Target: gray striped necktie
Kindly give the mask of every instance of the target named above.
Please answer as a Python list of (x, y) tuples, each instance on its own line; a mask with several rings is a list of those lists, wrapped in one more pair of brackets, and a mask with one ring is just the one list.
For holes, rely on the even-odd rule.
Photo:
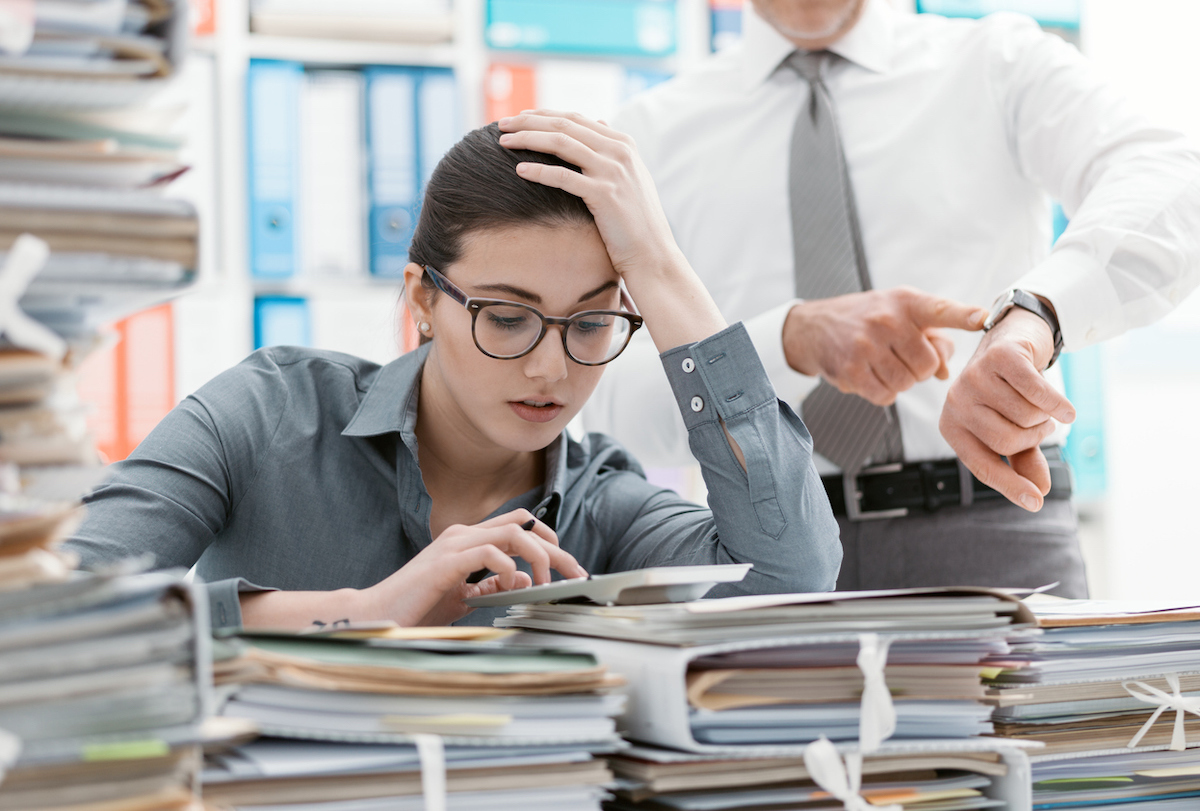
[[(787, 63), (809, 83), (811, 100), (797, 115), (792, 136), (789, 190), (793, 230), (795, 288), (797, 297), (809, 300), (838, 296), (871, 289), (854, 198), (841, 145), (834, 105), (822, 76), (833, 55), (823, 51), (809, 53), (797, 51)], [(877, 463), (903, 459), (899, 424), (893, 407), (879, 407), (856, 395), (842, 393), (824, 380), (803, 401), (801, 414), (814, 440), (814, 450), (849, 473), (859, 471), (868, 460)]]

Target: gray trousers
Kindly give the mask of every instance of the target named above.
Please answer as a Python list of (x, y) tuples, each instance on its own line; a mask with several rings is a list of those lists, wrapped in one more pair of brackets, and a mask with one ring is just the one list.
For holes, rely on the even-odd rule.
[(932, 513), (920, 511), (903, 518), (854, 522), (838, 517), (844, 556), (836, 588), (843, 590), (966, 585), (1009, 587), (1036, 587), (1060, 580), (1050, 593), (1066, 597), (1085, 598), (1088, 593), (1078, 534), (1078, 519), (1072, 500), (1046, 500), (1040, 513), (1030, 513), (1004, 500), (982, 502), (966, 507), (948, 507)]

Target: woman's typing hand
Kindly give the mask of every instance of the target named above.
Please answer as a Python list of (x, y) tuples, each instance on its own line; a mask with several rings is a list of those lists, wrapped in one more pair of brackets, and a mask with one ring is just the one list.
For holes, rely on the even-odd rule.
[[(430, 545), (388, 578), (365, 590), (343, 589), (332, 591), (274, 591), (246, 594), (241, 596), (242, 624), (245, 628), (295, 629), (368, 621), (391, 620), (402, 626), (429, 626), (450, 624), (473, 610), (462, 602), (467, 598), (550, 582), (552, 569), (567, 577), (587, 577), (587, 573), (570, 554), (559, 548), (557, 536), (545, 523), (538, 521), (526, 510), (516, 510), (473, 526), (453, 525), (446, 529)], [(475, 583), (466, 582), (470, 575), (485, 568), (495, 574)], [(515, 560), (518, 556), (531, 564), (533, 576), (519, 570)]]
[[(360, 592), (364, 611), (378, 619), (391, 619), (403, 626), (446, 625), (466, 616), (472, 609), (462, 603), (465, 599), (550, 582), (552, 569), (567, 577), (586, 577), (587, 573), (570, 554), (560, 549), (556, 534), (545, 523), (538, 521), (526, 510), (516, 510), (473, 526), (452, 525), (401, 569), (376, 585)], [(467, 583), (468, 576), (482, 569), (491, 570), (492, 575), (476, 583)], [(519, 557), (531, 565), (533, 576), (518, 570), (515, 560)]]

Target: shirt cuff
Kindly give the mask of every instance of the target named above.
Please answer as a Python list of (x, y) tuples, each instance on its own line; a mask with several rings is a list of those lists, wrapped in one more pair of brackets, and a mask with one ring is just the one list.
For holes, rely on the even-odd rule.
[(777, 396), (754, 346), (743, 324), (739, 322), (701, 341), (669, 350), (660, 356), (688, 432), (701, 425), (721, 420), (725, 422), (765, 404), (776, 402)]
[(804, 375), (791, 368), (786, 359), (782, 337), (783, 326), (794, 305), (802, 303), (803, 299), (794, 299), (745, 321), (745, 328), (757, 351), (759, 357), (780, 399), (795, 406), (820, 384), (820, 377)]
[(1053, 305), (1063, 339), (1063, 351), (1075, 351), (1118, 335), (1125, 331), (1124, 319), (1120, 302), (1102, 264), (1082, 251), (1067, 249), (1059, 249), (1013, 284), (1012, 288), (1025, 290), (1046, 299)]
[(210, 616), (213, 631), (240, 631), (242, 627), (242, 616), (240, 604), (240, 593), (249, 593), (274, 591), (278, 589), (259, 586), (241, 578), (233, 578), (203, 584), (209, 600)]

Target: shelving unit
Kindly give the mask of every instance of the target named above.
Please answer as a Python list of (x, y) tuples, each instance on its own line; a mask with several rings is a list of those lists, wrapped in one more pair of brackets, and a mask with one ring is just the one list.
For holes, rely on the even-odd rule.
[[(184, 396), (220, 370), (239, 362), (253, 347), (253, 302), (256, 296), (298, 296), (338, 314), (313, 312), (313, 321), (360, 339), (319, 337), (315, 344), (385, 361), (399, 353), (398, 340), (365, 342), (360, 324), (367, 322), (380, 326), (391, 339), (400, 335), (396, 309), (400, 289), (397, 279), (373, 277), (366, 269), (353, 277), (311, 278), (298, 274), (283, 280), (252, 279), (249, 267), (247, 144), (247, 75), (252, 59), (280, 60), (322, 69), (356, 69), (372, 66), (405, 66), (452, 69), (456, 78), (463, 131), (487, 123), (486, 84), (490, 63), (530, 66), (540, 63), (583, 66), (589, 63), (618, 63), (631, 69), (671, 74), (709, 54), (712, 30), (708, 0), (659, 0), (674, 9), (677, 29), (674, 54), (661, 58), (608, 56), (489, 48), (485, 39), (487, 0), (454, 0), (454, 37), (449, 43), (415, 44), (276, 36), (251, 32), (249, 0), (218, 0), (214, 34), (196, 39), (196, 57), (211, 61), (215, 102), (212, 119), (214, 172), (211, 230), (214, 235), (197, 290), (177, 305), (178, 393)], [(335, 327), (338, 316), (349, 319), (343, 331)], [(187, 347), (203, 346), (202, 355)]]

